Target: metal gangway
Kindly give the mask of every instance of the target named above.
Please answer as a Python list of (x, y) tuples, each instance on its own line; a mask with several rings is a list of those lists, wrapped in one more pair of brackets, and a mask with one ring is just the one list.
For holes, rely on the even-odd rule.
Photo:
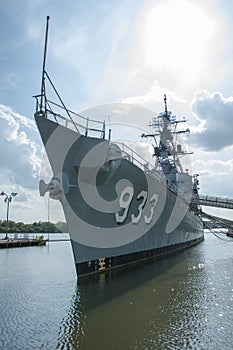
[[(233, 221), (219, 217), (212, 215), (202, 211), (203, 210), (198, 210), (198, 215), (202, 216), (201, 217), (206, 219), (215, 224), (216, 224), (217, 227), (225, 228), (229, 230), (232, 230), (233, 228)], [(208, 225), (208, 221), (206, 221), (204, 222), (206, 227), (209, 228)]]
[(233, 237), (233, 221), (216, 216), (212, 215), (202, 211), (197, 205), (213, 207), (228, 209), (233, 209), (233, 199), (228, 198), (224, 197), (216, 197), (214, 196), (202, 195), (197, 194), (192, 196), (190, 206), (202, 219), (206, 219), (206, 221), (203, 221), (204, 225), (204, 227), (209, 229), (211, 231), (211, 227), (210, 223), (216, 224), (216, 228), (219, 227), (223, 228), (228, 230), (227, 234), (231, 237)]
[(233, 199), (228, 198), (224, 197), (219, 197), (204, 195), (193, 195), (191, 201), (192, 204), (195, 204), (205, 206), (215, 207), (229, 209), (233, 209)]

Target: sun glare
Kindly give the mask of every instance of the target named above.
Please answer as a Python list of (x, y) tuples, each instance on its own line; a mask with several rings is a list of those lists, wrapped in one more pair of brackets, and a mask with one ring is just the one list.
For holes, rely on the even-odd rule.
[(167, 70), (184, 79), (192, 79), (196, 80), (200, 77), (206, 66), (208, 55), (211, 43), (211, 39), (215, 30), (215, 22), (201, 5), (187, 0), (171, 0), (169, 1), (164, 1), (150, 9), (146, 17), (145, 32), (145, 54), (146, 64), (157, 70)]

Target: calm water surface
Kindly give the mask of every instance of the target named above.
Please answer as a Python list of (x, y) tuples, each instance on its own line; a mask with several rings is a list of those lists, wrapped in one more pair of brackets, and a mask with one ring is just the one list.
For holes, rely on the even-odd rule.
[(70, 242), (51, 242), (47, 247), (31, 247), (0, 250), (0, 349), (6, 350), (21, 349), (72, 349), (105, 350), (152, 349), (159, 350), (178, 349), (229, 350), (233, 348), (233, 243), (225, 243), (207, 232), (204, 242), (177, 255), (152, 263), (148, 263), (128, 271), (115, 272), (109, 275), (100, 275), (98, 278), (79, 283), (76, 278)]

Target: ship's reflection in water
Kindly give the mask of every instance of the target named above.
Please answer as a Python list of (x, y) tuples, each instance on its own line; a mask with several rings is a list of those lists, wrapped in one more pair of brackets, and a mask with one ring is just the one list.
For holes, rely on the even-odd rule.
[[(127, 267), (127, 269), (114, 270), (94, 276), (83, 279), (78, 283), (72, 299), (71, 306), (67, 314), (62, 321), (59, 333), (57, 349), (62, 349), (68, 348), (77, 349), (81, 348), (92, 349), (116, 349), (118, 345), (122, 349), (125, 345), (125, 339), (126, 335), (129, 331), (130, 327), (134, 327), (135, 320), (133, 315), (140, 314), (145, 311), (145, 304), (146, 300), (141, 300), (139, 304), (133, 305), (134, 294), (138, 288), (143, 288), (144, 283), (149, 283), (151, 279), (163, 274), (170, 266), (172, 260), (162, 260), (156, 263), (150, 262), (134, 266)], [(183, 259), (185, 255), (176, 256), (176, 262)], [(116, 338), (117, 330), (119, 330), (119, 339)], [(111, 345), (107, 345), (109, 339)], [(112, 338), (112, 331), (115, 339)], [(121, 330), (122, 326), (126, 329)]]
[(59, 331), (57, 349), (76, 349), (80, 348), (84, 334), (85, 324), (85, 315), (80, 298), (80, 291), (77, 287), (72, 299), (71, 306), (67, 314), (62, 321)]
[(97, 276), (93, 279), (84, 280), (78, 284), (69, 310), (61, 324), (58, 337), (57, 349), (155, 349), (231, 349), (231, 326), (233, 319), (231, 308), (233, 300), (232, 269), (224, 270), (223, 256), (217, 255), (213, 245), (208, 254), (207, 241), (197, 246), (163, 260), (134, 267), (129, 270), (114, 271), (110, 273)]

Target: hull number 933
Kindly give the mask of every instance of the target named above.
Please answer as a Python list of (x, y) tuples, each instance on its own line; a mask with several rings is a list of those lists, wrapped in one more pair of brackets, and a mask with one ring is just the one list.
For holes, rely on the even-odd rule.
[[(131, 221), (133, 224), (137, 224), (141, 221), (139, 220), (144, 220), (145, 224), (150, 224), (151, 220), (152, 221), (155, 208), (158, 202), (158, 196), (157, 194), (153, 194), (149, 199), (150, 205), (149, 211), (144, 216), (143, 213), (143, 209), (145, 205), (148, 198), (148, 194), (146, 191), (142, 190), (137, 196), (137, 200), (140, 202), (137, 209), (138, 211), (136, 215), (134, 214), (131, 215)], [(116, 213), (115, 212), (115, 217), (116, 221), (118, 224), (122, 224), (127, 218), (130, 206), (131, 203), (134, 195), (134, 191), (133, 187), (127, 186), (121, 193), (119, 199), (119, 203), (121, 210), (120, 212)]]

